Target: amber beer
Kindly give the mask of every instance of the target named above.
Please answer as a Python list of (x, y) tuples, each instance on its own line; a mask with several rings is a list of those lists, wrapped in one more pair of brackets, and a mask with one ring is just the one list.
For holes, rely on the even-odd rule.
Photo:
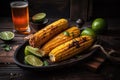
[(11, 5), (12, 17), (13, 22), (15, 30), (21, 32), (27, 31), (29, 27), (29, 15), (28, 6), (28, 2), (20, 1), (15, 1), (17, 2), (13, 2), (9, 5)]

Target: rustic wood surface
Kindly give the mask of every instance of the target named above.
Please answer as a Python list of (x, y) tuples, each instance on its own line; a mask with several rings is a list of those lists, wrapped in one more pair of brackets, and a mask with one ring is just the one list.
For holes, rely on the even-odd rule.
[[(0, 48), (0, 80), (31, 80), (35, 79), (42, 80), (94, 80), (120, 80), (120, 78), (118, 74), (120, 74), (119, 64), (112, 63), (112, 62), (106, 59), (105, 58), (103, 55), (100, 54), (103, 52), (99, 51), (93, 54), (98, 54), (100, 55), (95, 55), (88, 60), (80, 64), (73, 65), (73, 66), (67, 69), (64, 69), (64, 68), (61, 70), (46, 72), (33, 72), (25, 70), (24, 70), (16, 65), (13, 60), (14, 50), (15, 52), (16, 48), (24, 42), (24, 37), (28, 35), (15, 34), (15, 38), (14, 39), (10, 45), (12, 46), (12, 50), (8, 52), (5, 51)], [(100, 39), (104, 42), (101, 44), (107, 48), (113, 48), (119, 51), (120, 43), (120, 31), (119, 33), (120, 27), (120, 23), (119, 19), (107, 19), (108, 21), (108, 31), (106, 34), (102, 35), (100, 35)], [(1, 18), (0, 21), (0, 33), (1, 31), (5, 31), (7, 30), (11, 31), (13, 30), (13, 26), (12, 21), (10, 18)], [(83, 26), (90, 26), (90, 22), (85, 22), (87, 23)], [(0, 44), (3, 44), (3, 41), (0, 40)], [(53, 21), (53, 19), (50, 19), (50, 21)]]

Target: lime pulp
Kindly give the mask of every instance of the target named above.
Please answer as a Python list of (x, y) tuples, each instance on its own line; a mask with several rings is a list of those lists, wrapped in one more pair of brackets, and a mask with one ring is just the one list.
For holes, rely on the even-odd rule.
[(32, 18), (33, 22), (39, 22), (43, 20), (46, 16), (46, 13), (39, 13), (35, 14)]
[(24, 50), (24, 54), (27, 55), (31, 54), (28, 50), (28, 46), (26, 46)]
[(25, 56), (25, 62), (33, 66), (40, 67), (38, 66), (43, 66), (43, 62), (37, 57), (33, 55), (29, 55)]
[(38, 57), (41, 57), (42, 55), (42, 54), (39, 49), (40, 48), (35, 48), (31, 46), (27, 45), (29, 46), (26, 46), (24, 51), (25, 55), (29, 55), (30, 54), (34, 55)]
[(0, 32), (0, 38), (3, 40), (10, 40), (14, 38), (14, 33), (10, 31), (2, 31), (4, 32)]

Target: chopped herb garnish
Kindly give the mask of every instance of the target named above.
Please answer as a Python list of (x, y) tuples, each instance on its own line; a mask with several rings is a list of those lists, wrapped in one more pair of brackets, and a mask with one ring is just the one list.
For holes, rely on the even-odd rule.
[(50, 64), (46, 61), (42, 62), (44, 63), (44, 66), (48, 66)]
[(6, 51), (10, 51), (12, 48), (8, 45), (3, 49)]
[(81, 55), (76, 55), (75, 57), (79, 58), (83, 58), (83, 56)]
[(0, 44), (0, 46), (3, 50), (8, 51), (9, 51), (13, 48), (8, 44)]
[(66, 36), (70, 36), (69, 32), (65, 31), (62, 33)]
[(1, 46), (2, 48), (6, 46), (6, 44), (0, 44), (0, 48)]

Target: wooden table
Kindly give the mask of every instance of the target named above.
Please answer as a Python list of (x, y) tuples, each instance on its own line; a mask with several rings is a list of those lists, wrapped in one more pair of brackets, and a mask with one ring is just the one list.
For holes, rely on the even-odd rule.
[[(19, 45), (21, 45), (24, 41), (24, 37), (28, 35), (15, 34), (15, 38), (14, 39), (10, 44), (10, 45), (12, 48), (13, 49), (8, 52), (4, 51), (0, 46), (0, 80), (120, 80), (119, 73), (120, 75), (120, 64), (117, 64), (112, 62), (108, 60), (103, 56), (105, 58), (97, 57), (99, 56), (94, 56), (90, 61), (86, 61), (86, 62), (74, 65), (66, 69), (64, 68), (56, 71), (42, 72), (34, 72), (28, 71), (19, 67), (14, 63), (13, 58), (14, 52)], [(106, 19), (108, 22), (108, 32), (107, 32), (103, 35), (99, 35), (100, 38), (103, 42), (103, 46), (108, 48), (113, 48), (119, 51), (120, 53), (119, 47), (120, 49), (120, 23), (119, 19)], [(5, 31), (7, 30), (12, 31), (13, 27), (12, 20), (9, 18), (0, 18), (0, 33), (1, 31)], [(83, 26), (90, 26), (90, 24), (89, 22), (85, 22), (87, 23)], [(4, 42), (0, 40), (0, 44), (3, 44)], [(50, 19), (51, 22), (54, 19)], [(100, 51), (99, 53), (101, 53)], [(94, 54), (96, 54), (95, 52)]]

